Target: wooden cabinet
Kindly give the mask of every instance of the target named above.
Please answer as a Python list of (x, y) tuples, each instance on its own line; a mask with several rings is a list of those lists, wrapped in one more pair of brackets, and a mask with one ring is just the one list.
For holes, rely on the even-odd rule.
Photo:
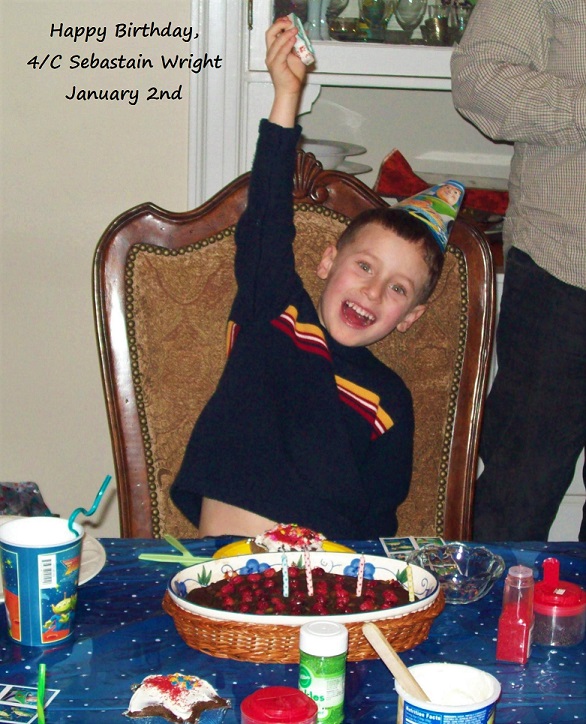
[[(318, 62), (311, 75), (313, 83), (331, 86), (344, 86), (441, 90), (450, 90), (450, 66), (451, 48), (416, 45), (404, 45), (331, 41), (313, 41)], [(255, 82), (254, 74), (267, 72), (264, 63), (265, 52), (264, 31), (272, 21), (272, 0), (253, 0), (253, 26), (250, 32), (250, 47), (249, 60), (250, 82)]]
[[(265, 64), (265, 45), (264, 34), (272, 19), (272, 0), (216, 0), (204, 2), (193, 0), (192, 12), (193, 24), (198, 30), (197, 53), (221, 57), (225, 73), (220, 77), (201, 74), (192, 80), (190, 126), (191, 125), (189, 202), (193, 205), (200, 204), (236, 176), (250, 168), (259, 120), (267, 113), (272, 97), (272, 88)], [(350, 43), (331, 40), (315, 42), (318, 63), (305, 89), (301, 111), (307, 112), (318, 97), (323, 86), (338, 87), (437, 90), (449, 91), (451, 48), (367, 43)], [(233, 74), (233, 68), (241, 68), (241, 74)]]

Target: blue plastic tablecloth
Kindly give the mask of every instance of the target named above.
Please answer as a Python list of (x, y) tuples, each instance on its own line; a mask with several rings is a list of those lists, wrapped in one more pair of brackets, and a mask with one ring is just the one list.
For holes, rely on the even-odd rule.
[[(224, 723), (240, 722), (239, 708), (242, 699), (261, 686), (280, 684), (297, 686), (298, 665), (252, 664), (212, 657), (189, 648), (177, 634), (172, 619), (160, 609), (168, 579), (180, 568), (176, 565), (137, 560), (140, 552), (173, 553), (166, 541), (102, 539), (108, 561), (100, 573), (80, 588), (74, 641), (50, 651), (26, 648), (9, 641), (4, 618), (0, 624), (0, 683), (36, 686), (38, 664), (42, 661), (47, 665), (47, 686), (60, 691), (47, 709), (47, 724), (114, 724), (121, 721), (131, 695), (131, 686), (140, 682), (147, 674), (183, 672), (200, 676), (217, 688), (221, 696), (231, 699), (233, 706)], [(586, 723), (586, 643), (566, 648), (534, 647), (527, 666), (495, 662), (497, 620), (501, 609), (503, 580), (484, 598), (473, 605), (448, 605), (432, 626), (429, 638), (416, 648), (400, 655), (407, 665), (435, 661), (469, 664), (491, 673), (501, 682), (502, 695), (497, 707), (496, 724)], [(393, 679), (381, 661), (377, 660), (347, 664), (346, 721), (350, 724), (395, 723), (397, 702)], [(539, 578), (543, 559), (554, 554), (561, 561), (561, 578), (586, 587), (586, 544), (572, 543), (490, 545), (490, 548), (504, 557), (507, 567), (519, 563), (533, 567)], [(233, 539), (207, 539), (184, 542), (195, 555), (211, 555), (217, 548)], [(358, 552), (384, 555), (379, 541), (345, 542)]]

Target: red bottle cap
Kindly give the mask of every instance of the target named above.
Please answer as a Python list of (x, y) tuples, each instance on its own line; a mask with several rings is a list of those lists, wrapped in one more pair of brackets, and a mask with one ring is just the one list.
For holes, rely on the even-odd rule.
[(316, 724), (318, 705), (308, 696), (299, 690), (292, 687), (280, 686), (261, 688), (244, 699), (241, 705), (241, 718), (242, 724)]
[(543, 568), (544, 576), (543, 580), (535, 585), (534, 600), (534, 611), (542, 615), (562, 617), (579, 615), (586, 610), (586, 591), (576, 584), (559, 580), (559, 560), (555, 558), (549, 558), (543, 561)]

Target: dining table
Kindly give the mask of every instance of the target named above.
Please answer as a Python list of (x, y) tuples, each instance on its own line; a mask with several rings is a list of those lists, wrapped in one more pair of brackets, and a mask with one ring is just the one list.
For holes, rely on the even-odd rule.
[[(251, 663), (209, 655), (189, 647), (178, 634), (172, 618), (162, 610), (162, 600), (169, 581), (182, 567), (180, 563), (142, 560), (140, 554), (172, 554), (176, 551), (163, 539), (97, 538), (97, 544), (104, 554), (100, 563), (79, 588), (74, 635), (67, 641), (49, 648), (27, 648), (10, 640), (4, 614), (0, 626), (0, 722), (34, 722), (35, 712), (16, 706), (3, 706), (3, 692), (13, 687), (36, 690), (40, 664), (45, 664), (47, 696), (46, 724), (115, 724), (123, 721), (134, 687), (150, 674), (188, 673), (205, 679), (232, 705), (224, 720), (225, 724), (240, 722), (240, 707), (243, 699), (261, 687), (280, 685), (297, 687), (299, 664)], [(564, 647), (534, 645), (526, 665), (496, 661), (496, 635), (503, 594), (504, 573), (488, 594), (476, 602), (463, 605), (448, 604), (432, 624), (427, 640), (399, 655), (407, 666), (428, 662), (447, 662), (474, 666), (495, 676), (503, 687), (496, 709), (496, 724), (558, 724), (586, 722), (586, 643)], [(380, 658), (346, 663), (345, 720), (349, 724), (391, 724), (396, 722), (397, 700), (393, 678)], [(560, 561), (560, 578), (586, 588), (586, 542), (516, 542), (485, 545), (504, 559), (507, 568), (519, 564), (532, 568), (536, 579), (540, 578), (543, 559), (554, 557)], [(210, 557), (219, 549), (237, 539), (222, 537), (181, 541), (194, 556)], [(386, 555), (380, 540), (338, 541), (360, 554)], [(164, 720), (152, 718), (137, 720), (155, 724)]]

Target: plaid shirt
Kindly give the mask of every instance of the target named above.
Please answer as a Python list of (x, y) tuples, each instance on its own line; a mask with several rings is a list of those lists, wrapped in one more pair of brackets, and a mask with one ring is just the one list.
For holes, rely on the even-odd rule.
[(537, 264), (562, 281), (586, 290), (586, 0), (479, 0), (460, 45), (455, 48), (452, 58), (452, 79), (454, 106), (491, 139), (515, 142), (509, 182), (510, 202), (504, 229), (505, 248), (513, 245), (529, 254)]

